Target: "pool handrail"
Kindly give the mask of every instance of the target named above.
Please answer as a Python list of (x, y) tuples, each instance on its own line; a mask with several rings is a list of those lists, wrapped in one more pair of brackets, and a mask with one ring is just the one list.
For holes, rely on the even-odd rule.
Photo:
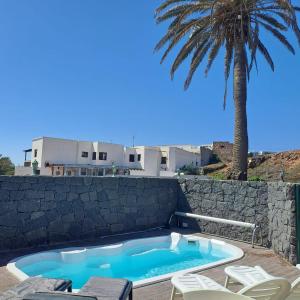
[[(254, 223), (244, 222), (221, 218), (208, 216), (182, 212), (175, 211), (171, 216), (168, 223), (169, 226), (174, 216), (181, 217), (191, 218), (195, 219), (208, 221), (225, 224), (236, 226), (239, 226), (252, 229), (252, 238), (251, 240), (252, 248), (254, 248), (254, 244), (255, 234), (257, 230), (258, 229), (262, 229), (260, 227), (260, 226)], [(260, 231), (261, 237), (261, 243), (263, 243), (261, 230)], [(178, 226), (179, 228), (179, 224), (178, 222)]]

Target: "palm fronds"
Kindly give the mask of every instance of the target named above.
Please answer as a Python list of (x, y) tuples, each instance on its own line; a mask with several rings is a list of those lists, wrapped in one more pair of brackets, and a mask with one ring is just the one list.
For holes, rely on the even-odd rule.
[(292, 0), (164, 0), (161, 5), (157, 8), (155, 16), (157, 23), (169, 21), (170, 23), (167, 32), (156, 45), (155, 51), (159, 51), (164, 47), (166, 47), (161, 60), (163, 62), (170, 52), (179, 47), (178, 53), (172, 65), (170, 73), (172, 79), (179, 66), (189, 57), (191, 57), (189, 71), (184, 86), (187, 90), (197, 69), (206, 56), (208, 60), (205, 73), (208, 73), (219, 52), (220, 48), (225, 47), (224, 68), (225, 85), (224, 100), (224, 108), (226, 104), (227, 86), (227, 82), (230, 75), (232, 60), (237, 44), (242, 43), (246, 53), (243, 61), (249, 77), (250, 71), (257, 61), (257, 52), (261, 53), (264, 58), (274, 71), (274, 63), (267, 48), (261, 40), (260, 35), (260, 28), (269, 33), (282, 44), (292, 53), (296, 51), (285, 35), (289, 29), (294, 33), (300, 45), (300, 30), (298, 25), (296, 13), (300, 11), (300, 7), (294, 5)]

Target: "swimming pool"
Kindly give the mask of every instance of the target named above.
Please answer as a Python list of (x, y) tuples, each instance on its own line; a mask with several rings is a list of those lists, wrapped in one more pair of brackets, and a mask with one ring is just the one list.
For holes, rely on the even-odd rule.
[(21, 280), (34, 276), (41, 276), (51, 278), (63, 278), (72, 280), (74, 289), (80, 289), (88, 280), (92, 276), (97, 276), (117, 278), (126, 278), (133, 281), (135, 286), (143, 285), (168, 278), (179, 272), (194, 272), (241, 258), (244, 255), (242, 250), (234, 246), (224, 242), (212, 239), (208, 239), (191, 235), (181, 235), (177, 233), (173, 233), (169, 235), (142, 239), (130, 240), (117, 244), (83, 248), (74, 248), (60, 249), (38, 253), (18, 258), (12, 261), (7, 265), (7, 269), (14, 274)]

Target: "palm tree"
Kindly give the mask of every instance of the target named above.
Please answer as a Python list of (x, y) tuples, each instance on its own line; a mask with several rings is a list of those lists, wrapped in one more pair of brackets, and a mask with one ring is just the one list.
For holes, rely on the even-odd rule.
[(290, 29), (294, 32), (300, 45), (300, 32), (297, 22), (296, 13), (300, 8), (293, 5), (292, 0), (165, 0), (156, 10), (156, 23), (171, 21), (166, 33), (155, 47), (156, 52), (167, 45), (161, 60), (161, 64), (174, 47), (181, 44), (180, 49), (172, 65), (170, 73), (172, 79), (179, 66), (192, 54), (190, 68), (184, 86), (185, 90), (189, 87), (195, 72), (205, 57), (208, 57), (205, 73), (208, 73), (221, 47), (225, 46), (225, 56), (224, 60), (225, 78), (224, 109), (226, 105), (227, 83), (230, 74), (231, 66), (233, 63), (234, 96), (235, 116), (233, 162), (230, 179), (247, 180), (247, 166), (248, 144), (247, 119), (246, 107), (247, 99), (247, 85), (253, 64), (257, 68), (257, 52), (259, 51), (274, 72), (274, 63), (268, 50), (262, 41), (260, 34), (262, 30), (273, 35), (277, 39), (294, 55), (295, 50), (284, 34)]

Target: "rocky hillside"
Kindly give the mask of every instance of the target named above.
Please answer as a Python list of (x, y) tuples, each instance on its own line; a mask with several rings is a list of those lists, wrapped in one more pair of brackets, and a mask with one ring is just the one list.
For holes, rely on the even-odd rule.
[[(274, 154), (264, 155), (258, 156), (254, 158), (249, 158), (248, 173), (248, 178), (251, 180), (257, 180), (276, 181), (281, 180), (282, 175), (286, 182), (300, 182), (300, 150), (290, 151), (282, 152)], [(230, 167), (230, 163), (224, 164), (220, 164), (210, 165), (204, 168), (204, 172), (209, 176), (216, 178), (222, 179), (226, 179), (226, 173)]]

